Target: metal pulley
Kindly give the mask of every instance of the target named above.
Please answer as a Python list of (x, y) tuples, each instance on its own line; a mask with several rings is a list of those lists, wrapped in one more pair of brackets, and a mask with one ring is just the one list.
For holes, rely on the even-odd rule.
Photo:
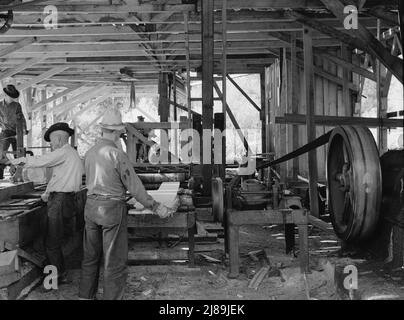
[(0, 13), (0, 34), (6, 33), (10, 28), (13, 22), (13, 12), (12, 10), (8, 10), (8, 11), (6, 14), (2, 13)]
[(213, 178), (212, 181), (212, 210), (213, 216), (215, 221), (222, 222), (223, 222), (224, 214), (224, 191), (223, 182), (221, 178)]
[(342, 126), (334, 129), (330, 136), (328, 145), (327, 166), (327, 175), (329, 198), (329, 208), (332, 223), (337, 236), (346, 241), (358, 241), (367, 239), (374, 231), (378, 221), (382, 195), (382, 178), (378, 150), (371, 132), (368, 128), (357, 126)]

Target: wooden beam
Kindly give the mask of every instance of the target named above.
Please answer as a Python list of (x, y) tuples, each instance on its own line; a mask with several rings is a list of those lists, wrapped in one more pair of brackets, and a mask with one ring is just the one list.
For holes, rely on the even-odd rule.
[(94, 107), (95, 107), (100, 103), (106, 100), (110, 96), (111, 88), (107, 88), (103, 93), (102, 95), (98, 97), (93, 101), (89, 101), (89, 104), (81, 109), (81, 110), (73, 114), (71, 120), (75, 121), (76, 119), (88, 110), (89, 110)]
[(66, 66), (62, 66), (60, 67), (56, 67), (49, 70), (25, 82), (16, 87), (20, 90), (25, 90), (25, 89), (43, 81), (53, 76), (62, 72), (69, 68)]
[(95, 87), (93, 87), (86, 91), (78, 95), (71, 98), (71, 99), (64, 102), (58, 105), (52, 110), (56, 116), (60, 116), (63, 113), (70, 107), (71, 107), (75, 104), (77, 104), (90, 99), (96, 95), (101, 93), (105, 88), (105, 84), (102, 84)]
[(190, 127), (188, 122), (173, 122), (169, 121), (171, 122), (139, 122), (131, 123), (132, 126), (137, 129), (181, 129), (189, 129)]
[[(110, 4), (106, 5), (100, 4), (58, 4), (57, 6), (58, 12), (62, 13), (75, 14), (102, 13), (108, 14), (111, 13), (121, 13), (126, 14), (130, 12), (143, 13), (155, 13), (176, 12), (191, 11), (195, 9), (194, 4), (177, 4), (173, 5), (161, 4), (138, 4), (140, 5), (132, 4), (125, 5), (117, 4)], [(14, 13), (43, 13), (44, 6), (31, 5), (27, 5), (23, 7), (17, 7), (14, 11)]]
[[(349, 69), (343, 66), (342, 75), (343, 84), (342, 93), (342, 101), (345, 115), (349, 116), (353, 115), (352, 111), (350, 90), (349, 89), (348, 84), (350, 81), (350, 74)], [(347, 46), (343, 44), (341, 46), (341, 56), (343, 60), (348, 60), (351, 56), (352, 58), (352, 52), (350, 52)]]
[[(180, 104), (176, 103), (173, 101), (169, 101), (169, 103), (177, 108), (182, 110), (188, 112), (189, 109), (186, 107)], [(201, 115), (195, 111), (191, 110), (191, 114), (196, 114)]]
[[(59, 73), (67, 69), (69, 67), (57, 67), (49, 70), (35, 77), (16, 86), (16, 88), (20, 91), (22, 91), (36, 84), (53, 76), (54, 75)], [(3, 99), (4, 95), (3, 91), (0, 95), (0, 99)]]
[[(306, 119), (307, 141), (309, 142), (314, 141), (316, 137), (316, 133), (314, 117), (315, 113), (314, 104), (314, 83), (313, 60), (312, 34), (312, 30), (306, 27), (303, 30), (304, 52), (304, 79), (305, 95), (306, 115)], [(319, 218), (317, 179), (318, 174), (317, 169), (317, 155), (316, 150), (311, 150), (308, 155), (309, 179), (310, 210), (311, 214)]]
[[(222, 165), (216, 166), (218, 172), (217, 173), (224, 183), (225, 181), (225, 172), (226, 160), (227, 150), (226, 152), (227, 141), (225, 132), (226, 132), (227, 105), (227, 78), (228, 74), (227, 57), (228, 48), (227, 41), (227, 11), (228, 9), (227, 4), (227, 0), (222, 0), (222, 15), (221, 19), (222, 25), (222, 118), (223, 116), (221, 127), (219, 122), (219, 129), (224, 133), (222, 136), (222, 145), (221, 143), (222, 152), (221, 153)], [(217, 121), (220, 122), (220, 115)]]
[[(298, 113), (298, 102), (300, 95), (300, 89), (299, 82), (300, 84), (299, 78), (300, 79), (298, 71), (297, 58), (297, 43), (296, 34), (294, 31), (291, 36), (291, 111), (294, 115)], [(299, 147), (299, 131), (297, 126), (293, 125), (292, 128), (292, 150), (297, 150)], [(299, 173), (299, 161), (298, 157), (293, 159), (293, 178), (297, 180), (297, 176)]]
[[(214, 60), (214, 25), (213, 20), (214, 4), (214, 0), (206, 0), (201, 2), (202, 8), (202, 24), (201, 28), (202, 34), (202, 97), (202, 127), (204, 131), (209, 130), (212, 134), (213, 128), (213, 107), (214, 103), (213, 96), (213, 86), (214, 82), (213, 78)], [(207, 155), (204, 152), (202, 164), (203, 178), (203, 192), (204, 196), (211, 196), (212, 172), (212, 164), (206, 164), (206, 158), (211, 160), (211, 154)], [(212, 143), (210, 138), (206, 141), (206, 137), (204, 137), (203, 142), (204, 145), (202, 150), (212, 150)], [(205, 148), (205, 143), (208, 143), (208, 148)]]
[[(338, 64), (341, 64), (353, 71), (357, 73), (365, 76), (372, 79), (375, 79), (375, 75), (367, 70), (355, 65), (348, 61), (330, 54), (325, 50), (318, 48), (313, 48), (313, 53), (317, 58), (321, 59), (322, 57), (333, 61)], [(345, 85), (344, 84), (343, 80), (334, 75), (329, 73), (322, 69), (314, 66), (314, 71), (316, 74), (341, 85)], [(271, 35), (275, 36), (286, 44), (290, 45), (291, 40), (291, 36), (283, 32), (271, 32)], [(296, 40), (296, 49), (303, 50), (303, 42), (300, 40)], [(354, 84), (350, 82), (348, 85), (351, 90), (357, 90)], [(305, 64), (301, 59), (297, 59), (298, 64), (302, 66)], [(289, 59), (290, 55), (286, 54)]]
[[(399, 58), (394, 56), (383, 46), (381, 42), (374, 37), (362, 24), (358, 23), (358, 28), (349, 30), (358, 40), (364, 44), (365, 51), (371, 54), (379, 59), (383, 65), (391, 71), (402, 84), (403, 82), (403, 60)], [(345, 19), (344, 12), (344, 5), (338, 0), (321, 0), (330, 11), (343, 23)]]
[[(244, 136), (242, 132), (241, 128), (238, 123), (228, 104), (226, 106), (227, 115), (228, 114), (230, 119), (238, 134), (240, 139), (243, 144), (249, 155), (253, 155), (252, 151), (249, 146), (248, 142)], [(221, 92), (219, 87), (217, 84), (217, 82), (214, 82), (213, 84), (216, 91), (220, 99), (221, 97), (222, 99), (222, 92)]]
[(0, 11), (13, 10), (13, 11), (16, 10), (29, 6), (36, 5), (43, 2), (45, 2), (48, 0), (31, 0), (33, 1), (19, 2), (15, 2), (11, 4), (9, 4), (13, 1), (8, 1), (10, 2), (6, 5), (0, 5)]
[[(316, 126), (327, 126), (354, 125), (359, 125), (376, 128), (380, 126), (388, 128), (397, 128), (404, 127), (403, 119), (384, 119), (364, 117), (336, 116), (323, 116), (317, 115), (313, 117)], [(275, 122), (279, 124), (286, 123), (284, 124), (306, 125), (306, 115), (300, 114), (293, 114), (287, 113), (282, 117), (276, 117)]]
[(386, 23), (393, 26), (399, 25), (399, 23), (398, 14), (395, 14), (390, 11), (386, 10), (383, 6), (376, 6), (371, 8), (366, 12), (369, 14), (384, 21)]
[[(376, 63), (376, 75), (377, 79), (376, 84), (377, 116), (382, 119), (387, 117), (387, 96), (382, 96), (382, 81), (384, 80), (382, 76), (382, 62), (378, 59)], [(379, 126), (377, 129), (377, 142), (378, 150), (380, 155), (384, 154), (388, 149), (388, 136), (386, 127)], [(379, 18), (377, 21), (377, 41), (379, 41), (381, 37), (381, 22)]]
[(191, 107), (191, 99), (190, 68), (190, 51), (189, 36), (188, 19), (189, 17), (187, 12), (185, 13), (184, 14), (184, 25), (185, 37), (186, 59), (186, 106), (188, 113), (188, 119), (190, 122), (192, 118), (191, 115), (192, 112)]
[(8, 77), (10, 77), (28, 68), (32, 67), (32, 66), (41, 62), (45, 60), (47, 57), (46, 55), (42, 55), (42, 56), (29, 59), (25, 63), (21, 64), (18, 65), (13, 68), (8, 69), (0, 73), (0, 80), (2, 80)]
[(250, 103), (257, 111), (261, 112), (261, 110), (258, 106), (249, 96), (227, 73), (227, 79), (231, 80), (230, 81), (239, 91)]
[(159, 97), (158, 112), (160, 117), (160, 121), (163, 122), (167, 122), (169, 118), (168, 88), (168, 83), (167, 74), (161, 73), (159, 75), (159, 84), (158, 88)]
[(75, 86), (62, 91), (62, 92), (55, 94), (52, 96), (43, 101), (41, 101), (33, 105), (31, 111), (34, 112), (38, 110), (43, 106), (56, 100), (70, 93), (72, 93), (81, 90), (82, 86), (78, 85), (80, 86)]
[(143, 115), (151, 121), (156, 122), (158, 121), (152, 116), (140, 107), (138, 106), (135, 108), (140, 111)]
[(230, 226), (254, 225), (277, 224), (285, 224), (283, 223), (292, 224), (307, 224), (307, 219), (305, 210), (301, 209), (296, 210), (288, 209), (280, 209), (276, 210), (272, 209), (266, 210), (257, 210), (235, 211), (230, 211), (228, 217), (228, 221)]
[[(348, 71), (354, 72), (373, 81), (376, 81), (376, 75), (372, 72), (371, 72), (364, 68), (353, 63), (348, 61), (346, 58), (338, 57), (328, 53), (322, 52), (320, 52), (317, 48), (313, 51), (320, 54), (319, 55), (340, 65), (344, 68), (350, 70)], [(351, 83), (350, 80), (349, 83)]]
[(35, 42), (37, 42), (37, 38), (35, 37), (29, 37), (18, 41), (14, 44), (0, 50), (0, 57), (2, 57), (14, 52), (18, 50)]

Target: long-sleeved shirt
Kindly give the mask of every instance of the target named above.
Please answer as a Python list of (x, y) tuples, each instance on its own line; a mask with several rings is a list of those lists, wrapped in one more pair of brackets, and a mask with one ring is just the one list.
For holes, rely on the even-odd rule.
[(128, 190), (132, 196), (146, 208), (151, 208), (156, 205), (155, 201), (146, 191), (141, 181), (134, 170), (127, 155), (122, 151), (118, 149), (113, 141), (102, 138), (85, 154), (85, 165), (86, 183), (88, 191), (88, 196), (93, 195), (102, 196), (111, 199), (125, 199), (126, 190)]
[(13, 101), (12, 102), (8, 104), (4, 100), (0, 102), (0, 126), (4, 132), (4, 130), (10, 130), (16, 132), (17, 122), (17, 115), (19, 115), (20, 114), (23, 118), (23, 129), (25, 132), (26, 128), (26, 123), (25, 118), (23, 114), (21, 105), (17, 102)]
[(52, 176), (49, 182), (45, 193), (56, 192), (79, 192), (82, 184), (82, 176), (84, 172), (83, 163), (75, 149), (68, 144), (65, 144), (64, 146), (42, 156), (26, 157), (24, 162), (26, 167), (39, 168), (52, 168)]

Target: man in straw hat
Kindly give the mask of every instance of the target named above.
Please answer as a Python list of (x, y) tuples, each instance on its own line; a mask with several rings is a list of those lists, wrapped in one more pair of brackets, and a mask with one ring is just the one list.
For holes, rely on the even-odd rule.
[(127, 218), (126, 191), (128, 190), (132, 196), (146, 208), (150, 208), (161, 217), (168, 217), (170, 213), (168, 208), (154, 200), (146, 191), (141, 181), (135, 172), (127, 155), (116, 147), (116, 143), (125, 129), (119, 110), (115, 108), (107, 110), (100, 124), (102, 136), (96, 144), (85, 154), (85, 164), (86, 182), (88, 190), (85, 212), (84, 251), (79, 292), (79, 299), (95, 299), (98, 286), (99, 271), (102, 254), (104, 259), (104, 273), (103, 296), (104, 300), (122, 299), (126, 283), (127, 272), (126, 266), (128, 251)]
[[(22, 119), (23, 123), (23, 132), (26, 132), (26, 122), (22, 110), (21, 106), (16, 99), (18, 99), (20, 94), (14, 85), (8, 84), (3, 90), (5, 94), (4, 100), (0, 102), (0, 126), (1, 130), (0, 137), (0, 152), (1, 154), (0, 159), (5, 158), (6, 154), (11, 144), (13, 152), (17, 151), (16, 133), (17, 129), (17, 120), (18, 118)], [(0, 179), (4, 179), (4, 165), (0, 165)]]
[[(135, 139), (136, 143), (136, 161), (139, 162), (147, 162), (148, 160), (148, 152), (150, 148), (144, 142), (139, 139)], [(150, 131), (144, 128), (139, 128), (138, 131), (147, 139), (148, 139), (148, 135)], [(136, 118), (139, 120), (135, 123), (144, 123), (145, 118), (140, 115)]]
[(47, 203), (47, 217), (45, 243), (48, 262), (57, 268), (59, 284), (68, 282), (62, 248), (63, 241), (65, 236), (71, 236), (74, 229), (74, 218), (76, 214), (75, 197), (76, 192), (80, 191), (84, 169), (82, 162), (76, 150), (68, 143), (70, 137), (74, 132), (67, 123), (60, 122), (52, 125), (45, 133), (44, 140), (50, 143), (52, 151), (42, 156), (30, 157), (25, 157), (9, 160), (14, 165), (25, 165), (25, 167), (38, 168), (52, 168), (52, 176), (47, 186), (45, 193), (42, 198)]

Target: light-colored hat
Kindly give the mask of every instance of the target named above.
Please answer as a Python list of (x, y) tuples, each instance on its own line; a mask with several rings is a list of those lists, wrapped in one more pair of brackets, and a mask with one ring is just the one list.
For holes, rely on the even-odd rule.
[(125, 125), (122, 122), (122, 118), (121, 114), (119, 110), (115, 108), (111, 108), (113, 109), (108, 109), (105, 113), (100, 123), (98, 124), (103, 128), (105, 128), (111, 130), (121, 130), (125, 129)]

